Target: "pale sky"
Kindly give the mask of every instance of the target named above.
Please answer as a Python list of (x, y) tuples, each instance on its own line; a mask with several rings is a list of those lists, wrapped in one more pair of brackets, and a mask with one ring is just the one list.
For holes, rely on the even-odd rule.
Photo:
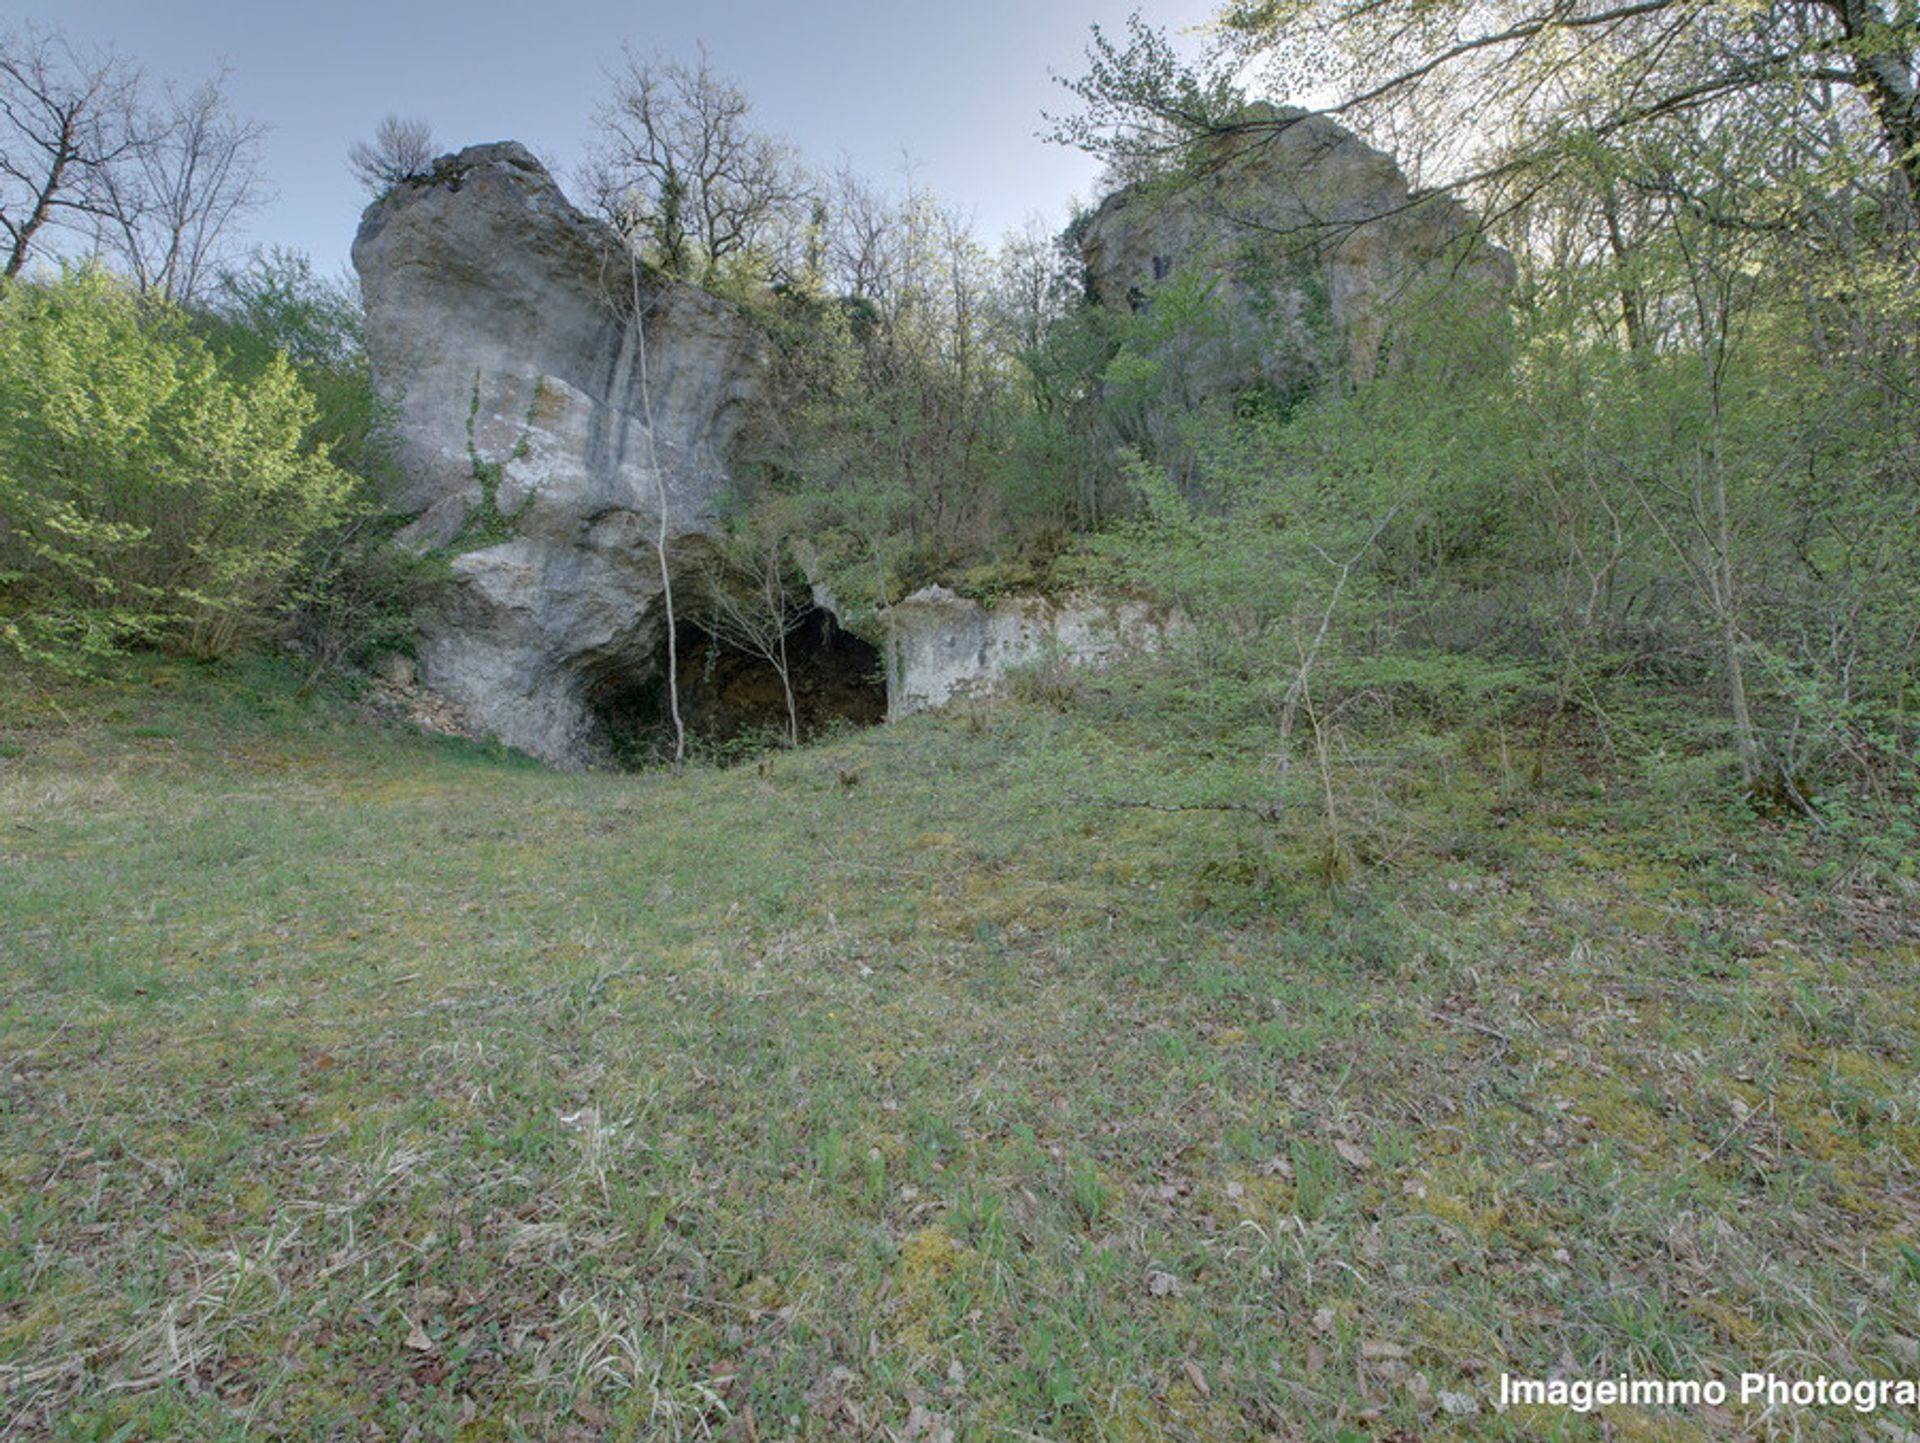
[(375, 0), (290, 4), (280, 0), (14, 0), (11, 19), (59, 29), (80, 47), (111, 45), (157, 78), (192, 85), (225, 65), (235, 110), (271, 125), (264, 159), (278, 198), (250, 221), (250, 240), (306, 250), (322, 275), (342, 273), (364, 197), (346, 169), (345, 151), (389, 112), (427, 118), (443, 151), (488, 140), (519, 139), (545, 160), (577, 198), (572, 176), (623, 45), (691, 60), (704, 40), (716, 70), (741, 84), (753, 101), (757, 125), (792, 142), (814, 168), (829, 169), (844, 157), (873, 178), (897, 182), (908, 158), (919, 181), (969, 214), (989, 244), (1033, 215), (1061, 223), (1070, 197), (1092, 198), (1097, 166), (1088, 156), (1038, 140), (1043, 110), (1070, 110), (1073, 99), (1049, 74), (1079, 75), (1091, 22), (1118, 36), (1131, 9), (1174, 34), (1206, 22), (1218, 0), (716, 0), (668, 5), (588, 0), (478, 0), (458, 5)]

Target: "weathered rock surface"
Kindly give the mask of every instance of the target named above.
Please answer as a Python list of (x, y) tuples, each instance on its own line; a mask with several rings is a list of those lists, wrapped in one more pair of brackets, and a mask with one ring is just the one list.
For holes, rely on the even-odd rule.
[(1218, 141), (1204, 180), (1168, 192), (1135, 185), (1105, 199), (1082, 236), (1083, 255), (1096, 295), (1106, 306), (1139, 308), (1151, 304), (1157, 288), (1198, 267), (1224, 302), (1225, 323), (1210, 331), (1198, 326), (1179, 338), (1190, 396), (1217, 395), (1261, 380), (1286, 394), (1334, 377), (1368, 378), (1380, 362), (1389, 314), (1396, 305), (1432, 288), (1468, 291), (1482, 302), (1500, 305), (1514, 278), (1510, 258), (1477, 238), (1473, 219), (1459, 203), (1440, 195), (1415, 201), (1397, 164), (1330, 120), (1298, 110), (1260, 107), (1257, 115), (1278, 122), (1273, 129)]
[(664, 510), (671, 571), (710, 534), (712, 505), (730, 484), (726, 453), (758, 388), (763, 341), (735, 308), (691, 286), (642, 280), (637, 297), (645, 326), (634, 325), (635, 283), (617, 236), (573, 208), (547, 171), (521, 145), (506, 143), (471, 147), (437, 162), (431, 179), (401, 184), (366, 210), (352, 250), (366, 305), (368, 350), (377, 390), (392, 407), (413, 540), (455, 548), (456, 589), (422, 624), (421, 679), (502, 740), (558, 765), (591, 765), (607, 748), (597, 698), (610, 689), (631, 693), (649, 678), (660, 636), (662, 583), (656, 543)]
[[(378, 391), (392, 408), (412, 540), (451, 549), (457, 583), (422, 622), (419, 683), (453, 705), (463, 724), (565, 767), (608, 759), (616, 728), (657, 709), (663, 581), (657, 545), (664, 516), (668, 573), (682, 575), (712, 535), (714, 505), (731, 486), (728, 452), (761, 389), (765, 342), (736, 308), (693, 287), (632, 275), (625, 249), (608, 227), (579, 213), (525, 148), (501, 142), (441, 158), (429, 178), (401, 184), (366, 211), (353, 250), (366, 304), (368, 350)], [(1221, 161), (1205, 183), (1167, 196), (1135, 188), (1107, 199), (1085, 233), (1085, 257), (1099, 297), (1110, 306), (1151, 306), (1160, 286), (1195, 269), (1227, 302), (1225, 324), (1171, 329), (1165, 355), (1184, 370), (1191, 396), (1219, 395), (1262, 379), (1283, 392), (1378, 365), (1389, 312), (1399, 298), (1426, 283), (1472, 286), (1497, 298), (1511, 282), (1507, 258), (1473, 241), (1471, 217), (1445, 198), (1413, 202), (1397, 166), (1327, 120), (1305, 116)], [(904, 600), (883, 621), (891, 718), (997, 686), (1010, 667), (1052, 655), (1081, 665), (1158, 643), (1168, 623), (1139, 602), (1011, 597), (987, 607), (935, 586)]]
[(936, 584), (912, 594), (885, 612), (888, 718), (892, 720), (998, 690), (1012, 668), (1049, 659), (1080, 667), (1097, 667), (1121, 655), (1154, 649), (1175, 625), (1165, 612), (1144, 602), (1071, 595), (1056, 599), (1028, 596), (1004, 597), (987, 606)]

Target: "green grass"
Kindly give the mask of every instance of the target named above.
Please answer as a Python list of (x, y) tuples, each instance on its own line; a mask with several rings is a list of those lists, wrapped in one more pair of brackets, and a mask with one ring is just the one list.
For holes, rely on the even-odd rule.
[(1070, 798), (1195, 798), (1232, 777), (1095, 687), (1063, 713), (1011, 706), (922, 719), (726, 771), (559, 777), (507, 753), (384, 730), (265, 663), (225, 670), (145, 665), (117, 686), (0, 688), (0, 1428), (30, 1438), (998, 1438), (1727, 1437), (1769, 1426), (1804, 1437), (1889, 1436), (1876, 1420), (1816, 1409), (1781, 1420), (1612, 1408), (1594, 1416), (1491, 1411), (1499, 1372), (1914, 1376), (1920, 1331), (1920, 955), (1909, 901), (1834, 885), (1794, 834), (1597, 775), (1585, 756), (1517, 799), (1469, 738), (1427, 737), (1426, 782), (1374, 817), (1354, 880), (1329, 890), (1318, 828), (1224, 812), (1104, 808)]

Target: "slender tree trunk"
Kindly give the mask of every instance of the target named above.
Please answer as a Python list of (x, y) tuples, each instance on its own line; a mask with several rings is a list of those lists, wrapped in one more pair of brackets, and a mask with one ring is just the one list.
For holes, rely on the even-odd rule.
[(1760, 772), (1759, 747), (1750, 711), (1741, 656), (1733, 549), (1733, 533), (1723, 443), (1722, 378), (1721, 369), (1725, 356), (1725, 338), (1708, 330), (1710, 316), (1703, 302), (1700, 318), (1708, 368), (1709, 470), (1708, 498), (1711, 509), (1711, 563), (1708, 574), (1710, 598), (1715, 612), (1728, 689), (1729, 706), (1744, 787), (1752, 788)]
[(779, 660), (777, 669), (782, 683), (788, 723), (788, 745), (790, 749), (797, 748), (799, 742), (796, 704), (792, 684), (785, 629), (780, 630), (778, 646)]
[(674, 731), (674, 767), (683, 768), (686, 755), (686, 734), (678, 686), (678, 650), (674, 592), (668, 553), (668, 494), (658, 460), (648, 367), (643, 304), (638, 259), (629, 246), (629, 262), (632, 302), (631, 320), (636, 346), (637, 373), (641, 400), (648, 469), (654, 480), (658, 513), (656, 552), (661, 581), (666, 630), (669, 710)]
[(1696, 518), (1708, 550), (1706, 565), (1698, 570), (1713, 613), (1728, 689), (1728, 704), (1744, 786), (1751, 790), (1761, 770), (1760, 747), (1751, 714), (1741, 655), (1736, 572), (1733, 554), (1733, 530), (1724, 445), (1723, 389), (1734, 323), (1737, 258), (1712, 257), (1689, 245), (1684, 223), (1675, 229), (1686, 259), (1702, 362), (1706, 369), (1708, 435), (1706, 493), (1703, 500), (1698, 480), (1694, 487)]
[(764, 599), (776, 641), (772, 659), (781, 681), (787, 716), (787, 737), (789, 749), (797, 748), (799, 742), (796, 703), (793, 690), (787, 638), (791, 628), (786, 598), (781, 577), (780, 548), (777, 542), (763, 559), (762, 585), (764, 589)]
[(1723, 661), (1726, 668), (1730, 708), (1744, 785), (1752, 788), (1760, 772), (1759, 749), (1748, 701), (1741, 656), (1732, 555), (1732, 531), (1721, 445), (1718, 382), (1712, 382), (1712, 496), (1716, 536), (1714, 574)]
[(11, 279), (18, 276), (28, 257), (33, 241), (50, 214), (54, 198), (62, 182), (66, 165), (65, 156), (56, 158), (27, 218), (13, 233), (13, 244), (3, 272), (6, 278)]
[(1645, 354), (1644, 298), (1632, 270), (1632, 250), (1625, 237), (1620, 224), (1617, 198), (1610, 183), (1603, 192), (1602, 209), (1617, 282), (1622, 323), (1629, 352), (1637, 357)]

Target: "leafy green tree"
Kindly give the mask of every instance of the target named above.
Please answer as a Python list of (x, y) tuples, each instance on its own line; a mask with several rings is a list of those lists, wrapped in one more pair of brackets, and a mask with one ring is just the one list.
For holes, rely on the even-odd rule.
[(247, 266), (223, 275), (214, 310), (194, 316), (195, 331), (206, 338), (228, 373), (243, 384), (284, 356), (315, 401), (307, 439), (354, 479), (353, 499), (333, 525), (313, 535), (290, 585), (289, 636), (307, 651), (316, 672), (366, 660), (380, 652), (412, 649), (415, 607), (445, 572), (446, 558), (412, 550), (394, 539), (406, 520), (386, 504), (399, 487), (383, 407), (376, 398), (364, 349), (360, 300), (350, 285), (316, 276), (304, 253), (274, 249), (256, 254)]

